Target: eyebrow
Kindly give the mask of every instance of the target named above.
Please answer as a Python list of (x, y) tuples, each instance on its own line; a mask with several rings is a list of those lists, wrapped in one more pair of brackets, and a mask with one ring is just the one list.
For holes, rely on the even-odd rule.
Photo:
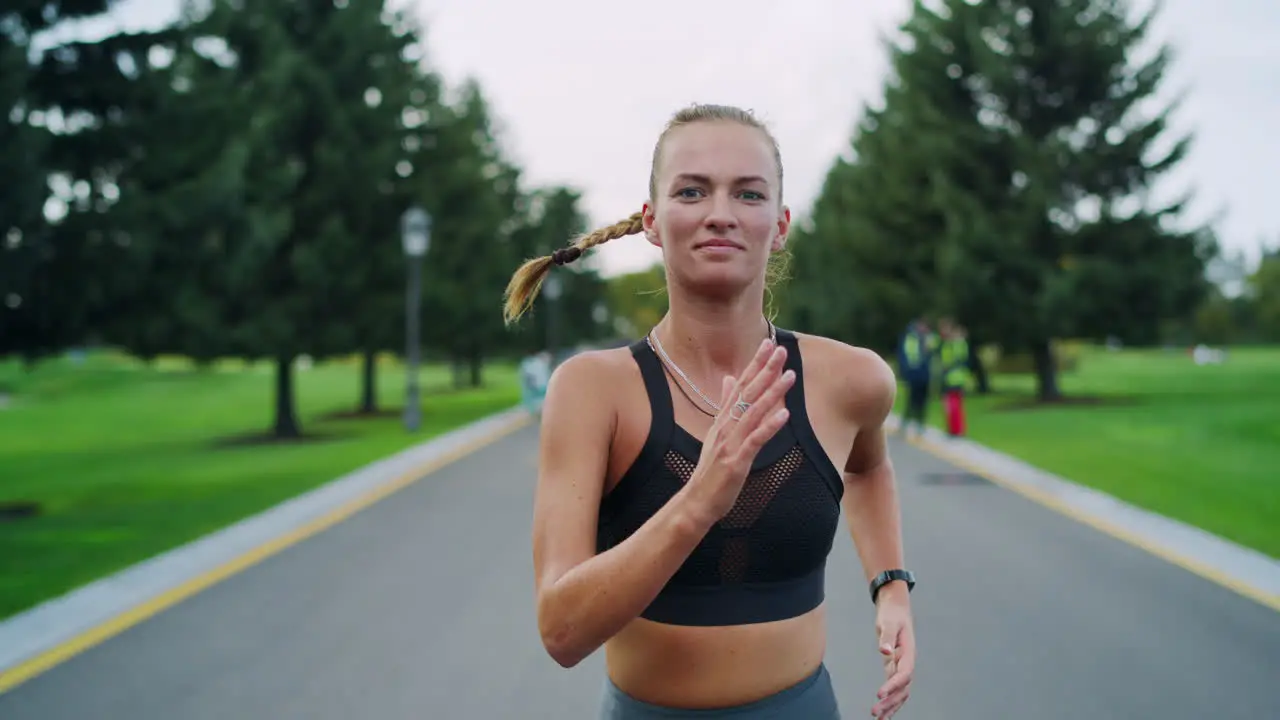
[[(675, 181), (695, 182), (702, 184), (712, 184), (710, 177), (706, 175), (693, 173), (681, 173), (674, 178)], [(750, 175), (748, 176), (741, 176), (735, 179), (733, 184), (746, 184), (756, 182), (768, 185), (767, 181), (764, 177), (756, 175)]]

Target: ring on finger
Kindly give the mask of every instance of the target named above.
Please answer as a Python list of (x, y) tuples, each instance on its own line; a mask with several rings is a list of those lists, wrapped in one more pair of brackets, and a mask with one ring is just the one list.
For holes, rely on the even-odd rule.
[(736, 421), (741, 419), (750, 408), (751, 403), (747, 402), (739, 395), (738, 399), (730, 409), (729, 416), (731, 419)]

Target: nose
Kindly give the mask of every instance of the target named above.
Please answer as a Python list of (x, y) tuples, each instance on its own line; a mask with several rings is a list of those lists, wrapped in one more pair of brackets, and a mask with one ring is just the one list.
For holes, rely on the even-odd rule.
[(708, 229), (717, 232), (723, 232), (737, 227), (736, 217), (733, 211), (732, 201), (725, 192), (713, 193), (707, 206), (707, 214), (703, 222)]

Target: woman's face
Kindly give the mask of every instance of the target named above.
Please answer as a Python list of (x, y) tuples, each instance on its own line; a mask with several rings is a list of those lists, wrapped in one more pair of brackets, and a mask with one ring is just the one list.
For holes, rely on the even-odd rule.
[(645, 207), (645, 232), (650, 242), (662, 249), (669, 279), (718, 294), (739, 291), (754, 282), (762, 283), (770, 254), (783, 249), (790, 220), (789, 211), (779, 203), (779, 175), (770, 142), (760, 130), (733, 122), (699, 122), (674, 129), (666, 138), (661, 149), (654, 198)]

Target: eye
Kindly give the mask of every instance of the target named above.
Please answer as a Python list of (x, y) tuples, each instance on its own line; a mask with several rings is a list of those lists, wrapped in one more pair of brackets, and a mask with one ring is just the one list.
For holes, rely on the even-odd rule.
[(693, 199), (699, 196), (703, 191), (699, 188), (695, 187), (687, 187), (676, 191), (673, 196), (688, 199)]
[(765, 198), (764, 194), (753, 190), (745, 190), (741, 193), (744, 199), (755, 201), (764, 200)]

